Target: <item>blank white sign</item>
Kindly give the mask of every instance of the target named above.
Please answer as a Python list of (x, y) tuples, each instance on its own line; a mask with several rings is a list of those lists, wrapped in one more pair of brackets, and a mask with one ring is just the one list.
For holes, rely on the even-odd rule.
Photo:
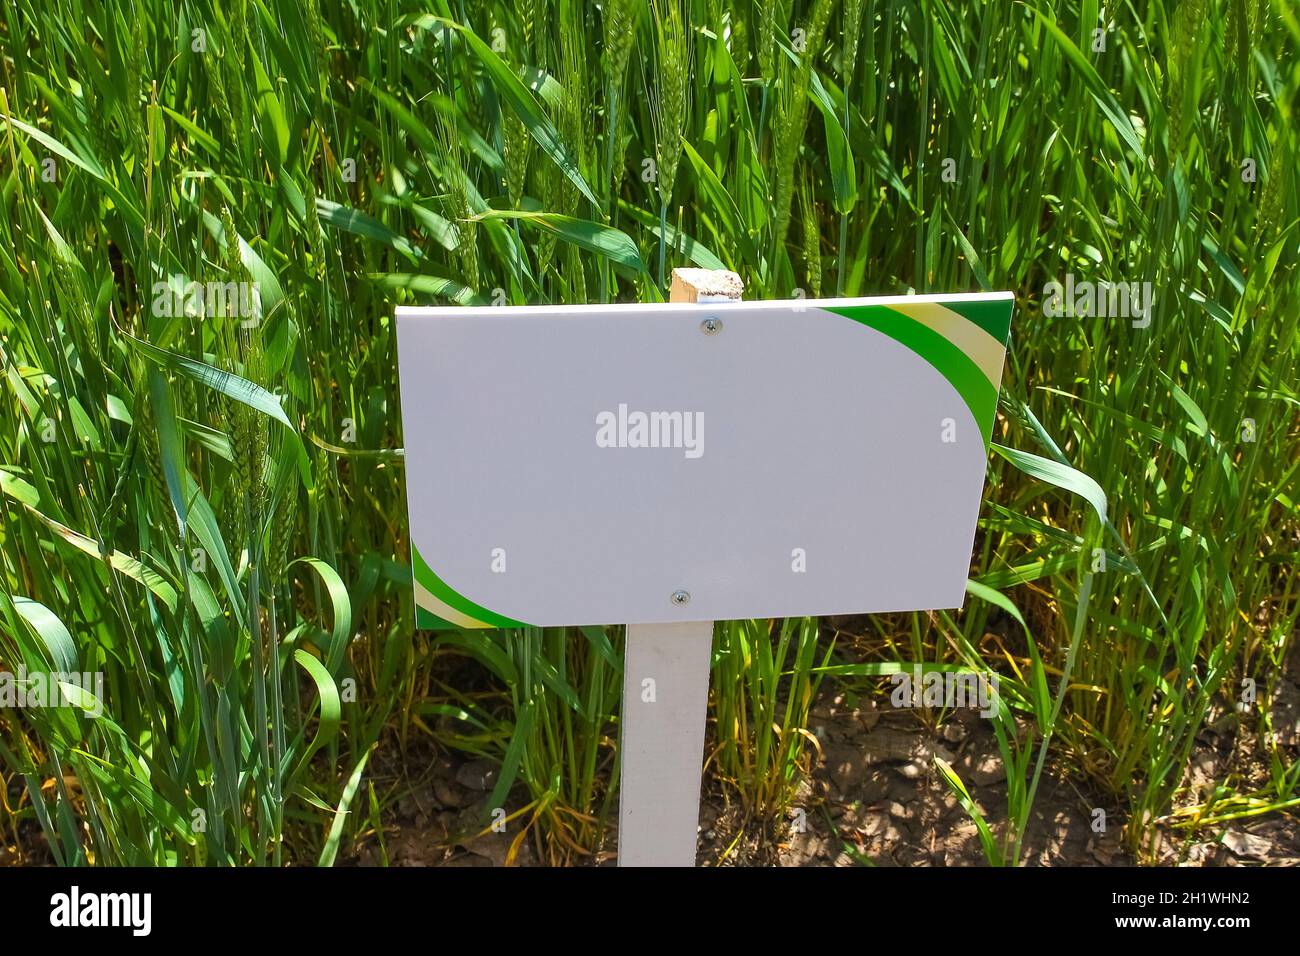
[(397, 309), (410, 530), (420, 626), (538, 626), (668, 622), (953, 608), (963, 600), (1013, 299), (1010, 293), (712, 304)]

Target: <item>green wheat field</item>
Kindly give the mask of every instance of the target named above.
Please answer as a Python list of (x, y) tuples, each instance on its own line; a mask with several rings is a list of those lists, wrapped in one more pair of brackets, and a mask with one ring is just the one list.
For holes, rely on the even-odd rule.
[[(1050, 783), (1106, 808), (1127, 860), (1151, 863), (1240, 827), (1300, 812), (1300, 746), (1294, 708), (1300, 580), (1299, 182), (1300, 10), (1292, 0), (653, 0), (6, 0), (0, 25), (0, 674), (0, 862), (69, 865), (316, 865), (386, 862), (402, 804), (437, 760), (492, 768), (458, 839), (468, 839), (505, 808), (510, 861), (581, 866), (604, 858), (616, 839), (621, 629), (420, 632), (414, 623), (393, 311), (396, 305), (661, 301), (674, 266), (735, 270), (749, 299), (1012, 289), (1017, 302), (965, 608), (878, 618), (720, 622), (715, 631), (704, 800), (728, 807), (726, 843), (758, 861), (792, 839), (793, 819), (828, 828), (809, 782), (823, 758), (815, 711), (829, 699), (889, 707), (890, 674), (915, 663), (996, 671), (1002, 704), (985, 725), (999, 768), (997, 814), (942, 757), (923, 769), (977, 832), (981, 861), (1021, 865), (1031, 816)], [(52, 683), (58, 706), (16, 696), (48, 673), (99, 675), (86, 685)], [(1189, 773), (1210, 735), (1228, 755), (1207, 785)], [(780, 368), (754, 368), (755, 387), (799, 389)], [(940, 734), (952, 713), (930, 707), (907, 718)], [(1131, 300), (1088, 294), (1122, 285)], [(873, 861), (844, 836), (852, 861)]]

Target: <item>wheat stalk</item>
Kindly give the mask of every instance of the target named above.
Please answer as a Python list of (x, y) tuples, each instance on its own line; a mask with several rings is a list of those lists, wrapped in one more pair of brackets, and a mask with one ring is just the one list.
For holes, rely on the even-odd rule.
[(478, 289), (480, 285), (479, 261), (476, 240), (476, 225), (463, 163), (459, 130), (453, 117), (440, 110), (435, 119), (435, 131), (449, 218), (456, 237), (456, 249), (465, 283), (470, 289)]
[(664, 282), (667, 223), (667, 211), (671, 203), (678, 165), (682, 154), (682, 138), (689, 121), (687, 115), (690, 104), (688, 89), (691, 66), (690, 28), (684, 3), (679, 0), (654, 0), (652, 7), (656, 35), (655, 80), (650, 102), (655, 135), (655, 180), (660, 202), (660, 225), (658, 267), (658, 282), (662, 289)]
[(802, 248), (809, 290), (813, 298), (820, 298), (821, 294), (822, 273), (820, 244), (821, 240), (820, 225), (817, 218), (811, 175), (805, 177), (800, 193), (801, 200)]
[(813, 66), (821, 46), (834, 4), (834, 0), (815, 0), (806, 28), (805, 39), (806, 45), (797, 65), (783, 64), (782, 84), (776, 121), (773, 241), (778, 248), (784, 241), (790, 223), (796, 159), (803, 139), (808, 107), (808, 93)]

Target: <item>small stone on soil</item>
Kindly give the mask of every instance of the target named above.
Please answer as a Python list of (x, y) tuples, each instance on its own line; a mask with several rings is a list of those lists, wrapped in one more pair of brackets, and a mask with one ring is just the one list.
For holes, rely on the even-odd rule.
[(499, 768), (494, 762), (483, 759), (466, 762), (457, 770), (456, 781), (468, 789), (480, 791), (490, 791), (497, 778)]

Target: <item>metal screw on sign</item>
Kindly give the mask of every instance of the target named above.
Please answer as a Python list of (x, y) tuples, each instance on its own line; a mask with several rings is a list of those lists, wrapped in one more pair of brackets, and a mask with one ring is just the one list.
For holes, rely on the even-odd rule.
[(717, 335), (722, 329), (722, 322), (715, 317), (709, 317), (702, 321), (700, 325), (702, 332), (706, 335)]
[(672, 594), (671, 599), (673, 604), (680, 606), (688, 604), (690, 600), (690, 593), (684, 590), (677, 590)]

